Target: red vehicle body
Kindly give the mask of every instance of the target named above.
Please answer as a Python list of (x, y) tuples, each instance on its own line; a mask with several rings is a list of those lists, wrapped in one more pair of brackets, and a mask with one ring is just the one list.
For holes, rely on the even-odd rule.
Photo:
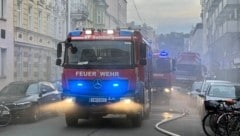
[(192, 86), (193, 82), (198, 81), (199, 81), (203, 80), (204, 76), (203, 67), (199, 53), (191, 52), (182, 52), (177, 56), (176, 65), (176, 73), (175, 71), (176, 77), (176, 85), (182, 87), (188, 88)]
[[(160, 98), (167, 98), (168, 101), (169, 99), (173, 85), (173, 83), (175, 79), (175, 73), (174, 75), (175, 67), (175, 59), (171, 58), (170, 57), (163, 54), (165, 52), (160, 52), (162, 53), (154, 53), (153, 56), (153, 76), (152, 87), (156, 93), (163, 97)], [(161, 55), (162, 54), (164, 55)]]
[[(131, 120), (134, 126), (140, 126), (143, 118), (149, 116), (151, 100), (151, 89), (150, 85), (151, 77), (151, 55), (151, 49), (143, 40), (141, 33), (135, 30), (96, 30), (92, 29), (83, 31), (77, 30), (69, 33), (67, 40), (58, 44), (57, 55), (58, 58), (56, 64), (63, 67), (62, 81), (63, 85), (63, 99), (67, 100), (70, 99), (73, 101), (74, 105), (71, 110), (66, 111), (65, 116), (66, 122), (68, 126), (73, 126), (77, 124), (77, 120), (81, 118), (87, 119), (91, 117), (102, 117), (109, 114), (126, 114), (127, 118)], [(62, 45), (64, 47), (63, 64), (61, 58), (62, 50)]]

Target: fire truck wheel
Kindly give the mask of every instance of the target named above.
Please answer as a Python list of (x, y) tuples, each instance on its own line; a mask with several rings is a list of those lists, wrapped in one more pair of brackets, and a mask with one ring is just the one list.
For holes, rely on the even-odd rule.
[(134, 127), (140, 127), (142, 123), (142, 116), (138, 114), (136, 115), (135, 115), (131, 117), (132, 125)]
[(144, 119), (148, 119), (150, 116), (150, 108), (148, 108), (146, 112), (144, 114)]
[(78, 117), (74, 116), (75, 115), (65, 114), (65, 118), (67, 126), (72, 127), (73, 126), (77, 126), (78, 124)]

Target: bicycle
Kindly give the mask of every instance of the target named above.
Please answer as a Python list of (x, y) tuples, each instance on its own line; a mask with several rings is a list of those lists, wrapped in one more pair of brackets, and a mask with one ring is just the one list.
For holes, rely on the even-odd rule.
[(8, 125), (9, 125), (10, 121), (11, 123), (12, 117), (10, 110), (7, 106), (0, 104), (0, 127), (4, 127)]
[(204, 133), (208, 136), (234, 136), (237, 134), (239, 134), (239, 131), (240, 123), (237, 122), (237, 123), (234, 121), (238, 120), (239, 122), (240, 118), (240, 112), (238, 111), (239, 107), (237, 107), (234, 105), (236, 102), (237, 101), (218, 100), (216, 101), (207, 101), (205, 102), (205, 106), (208, 112), (204, 117), (202, 121), (202, 125)]

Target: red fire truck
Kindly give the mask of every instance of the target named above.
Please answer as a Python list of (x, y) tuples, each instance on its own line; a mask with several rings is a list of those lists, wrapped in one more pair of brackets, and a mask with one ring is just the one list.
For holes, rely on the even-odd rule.
[(203, 80), (204, 76), (204, 67), (202, 64), (200, 54), (195, 52), (183, 52), (179, 54), (176, 61), (176, 73), (175, 71), (176, 77), (176, 85), (182, 87), (187, 88), (191, 87), (194, 81), (198, 81)]
[(171, 94), (172, 89), (174, 80), (175, 80), (175, 73), (174, 75), (175, 67), (175, 59), (174, 59), (170, 57), (169, 56), (167, 51), (164, 50), (159, 53), (154, 53), (153, 56), (153, 74), (152, 89), (155, 91), (152, 91), (156, 94), (153, 96), (156, 96), (155, 100), (158, 99), (164, 100), (164, 102), (169, 103), (169, 98)]
[[(70, 32), (66, 40), (67, 41), (60, 42), (57, 47), (57, 57), (56, 64), (63, 67), (62, 80), (63, 88), (63, 92), (62, 96), (64, 100), (73, 103), (74, 106), (65, 112), (65, 118), (67, 126), (73, 126), (77, 125), (79, 119), (87, 119), (93, 117), (101, 118), (109, 114), (125, 114), (127, 118), (131, 120), (133, 126), (140, 126), (143, 118), (148, 117), (149, 116), (151, 101), (151, 89), (150, 85), (151, 77), (151, 49), (147, 44), (143, 42), (143, 38), (139, 30), (120, 29), (116, 30), (102, 30), (86, 29), (84, 30), (77, 30)], [(62, 52), (64, 53), (62, 57)]]

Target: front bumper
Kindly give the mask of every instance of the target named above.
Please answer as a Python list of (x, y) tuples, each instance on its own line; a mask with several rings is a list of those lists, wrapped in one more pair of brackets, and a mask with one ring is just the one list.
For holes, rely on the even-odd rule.
[[(141, 104), (140, 104), (132, 97), (123, 97), (117, 98), (111, 97), (111, 99), (107, 99), (106, 97), (95, 97), (83, 96), (81, 97), (66, 97), (65, 100), (68, 105), (65, 112), (68, 113), (76, 113), (81, 114), (79, 113), (90, 114), (131, 114), (138, 113), (142, 108)], [(70, 101), (68, 100), (71, 99)]]

